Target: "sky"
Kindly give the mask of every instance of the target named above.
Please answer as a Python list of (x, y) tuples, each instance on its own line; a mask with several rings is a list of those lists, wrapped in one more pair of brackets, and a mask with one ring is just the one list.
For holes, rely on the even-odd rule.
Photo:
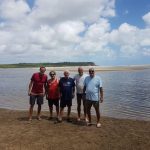
[(137, 65), (150, 64), (150, 0), (54, 0), (56, 1), (48, 0), (0, 0), (0, 64), (24, 63), (59, 62), (93, 62), (97, 65), (104, 66), (129, 65)]

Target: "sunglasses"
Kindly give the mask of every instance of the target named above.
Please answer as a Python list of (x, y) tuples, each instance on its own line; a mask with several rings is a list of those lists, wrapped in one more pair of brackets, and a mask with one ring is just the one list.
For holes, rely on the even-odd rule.
[(50, 76), (54, 76), (56, 74), (50, 74)]
[(89, 71), (89, 73), (94, 73), (93, 69), (92, 71)]

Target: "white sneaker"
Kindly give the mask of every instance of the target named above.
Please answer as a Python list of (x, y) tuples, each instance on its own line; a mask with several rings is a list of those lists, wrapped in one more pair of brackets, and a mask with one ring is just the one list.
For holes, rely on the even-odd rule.
[(96, 127), (99, 128), (101, 127), (101, 123), (97, 123)]
[(77, 118), (77, 121), (81, 121), (81, 119), (79, 118)]
[(89, 122), (88, 118), (85, 118), (85, 122)]

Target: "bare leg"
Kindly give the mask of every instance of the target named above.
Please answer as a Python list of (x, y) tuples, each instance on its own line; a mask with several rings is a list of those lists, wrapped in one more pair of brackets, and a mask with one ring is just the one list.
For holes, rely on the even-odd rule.
[(86, 100), (83, 99), (83, 105), (84, 115), (84, 119), (87, 120), (87, 115), (86, 104)]
[(38, 105), (37, 114), (38, 121), (39, 120), (41, 120), (40, 116), (41, 118), (41, 105)]
[(99, 105), (99, 101), (98, 103), (94, 105), (94, 106), (96, 113), (97, 119), (97, 123), (100, 123), (100, 114)]
[(58, 119), (59, 116), (59, 106), (56, 106), (56, 113)]
[(61, 107), (60, 110), (59, 120), (62, 121), (63, 114), (64, 110), (65, 109)]
[(67, 118), (70, 118), (71, 108), (71, 106), (68, 106)]
[(90, 103), (90, 101), (86, 104), (86, 108), (88, 117), (89, 123), (91, 123), (91, 111), (92, 103)]
[(53, 116), (53, 106), (50, 106), (49, 108), (50, 114), (50, 118), (54, 117)]
[(78, 120), (80, 120), (81, 114), (81, 98), (77, 96), (77, 108), (78, 116)]
[(33, 106), (31, 105), (30, 104), (29, 113), (29, 120), (32, 120), (32, 116), (33, 112), (34, 104)]

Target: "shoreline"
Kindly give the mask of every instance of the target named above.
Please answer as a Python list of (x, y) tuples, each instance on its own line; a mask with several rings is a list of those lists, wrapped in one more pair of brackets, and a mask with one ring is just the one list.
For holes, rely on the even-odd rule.
[[(93, 68), (97, 71), (132, 71), (141, 70), (150, 69), (150, 65), (132, 65), (128, 66), (80, 66), (83, 67), (84, 70), (87, 71), (92, 67)], [(48, 71), (52, 70), (61, 71), (67, 70), (72, 71), (77, 71), (79, 66), (71, 66), (55, 67), (49, 67), (45, 66)], [(22, 68), (18, 68), (16, 67), (14, 68), (0, 68), (1, 69), (23, 69), (23, 66)], [(25, 67), (24, 68), (33, 69), (39, 69), (39, 67)]]
[[(96, 72), (97, 71), (103, 71), (101, 72), (108, 71), (132, 71), (141, 70), (150, 69), (150, 65), (141, 65), (135, 66), (137, 65), (133, 65), (129, 66), (80, 66), (83, 67), (84, 71), (88, 71), (90, 67), (91, 68), (94, 68)], [(66, 70), (73, 71), (77, 71), (79, 66), (68, 66), (64, 67), (47, 67), (45, 68), (49, 71), (51, 70), (62, 71)], [(37, 66), (36, 69), (38, 69)]]
[[(92, 150), (90, 149), (99, 150), (100, 147), (103, 150), (114, 150), (129, 149), (127, 150), (136, 149), (143, 149), (148, 150), (150, 146), (150, 121), (144, 121), (124, 119), (119, 119), (107, 117), (101, 117), (102, 128), (96, 128), (95, 124), (89, 127), (86, 126), (83, 120), (80, 123), (76, 121), (76, 113), (72, 113), (71, 117), (73, 123), (69, 123), (64, 119), (63, 123), (58, 124), (54, 124), (55, 118), (52, 120), (48, 120), (49, 112), (42, 111), (42, 120), (38, 121), (35, 116), (37, 114), (34, 110), (33, 119), (31, 122), (27, 121), (28, 111), (12, 110), (4, 109), (0, 108), (0, 133), (1, 131), (0, 140), (0, 149), (11, 149), (20, 150), (28, 149), (28, 150), (32, 149), (39, 150), (43, 149), (43, 150), (47, 149), (62, 150), (71, 149), (78, 150), (78, 149), (82, 150), (86, 149), (87, 150)], [(92, 116), (93, 123), (96, 123), (96, 117)]]

